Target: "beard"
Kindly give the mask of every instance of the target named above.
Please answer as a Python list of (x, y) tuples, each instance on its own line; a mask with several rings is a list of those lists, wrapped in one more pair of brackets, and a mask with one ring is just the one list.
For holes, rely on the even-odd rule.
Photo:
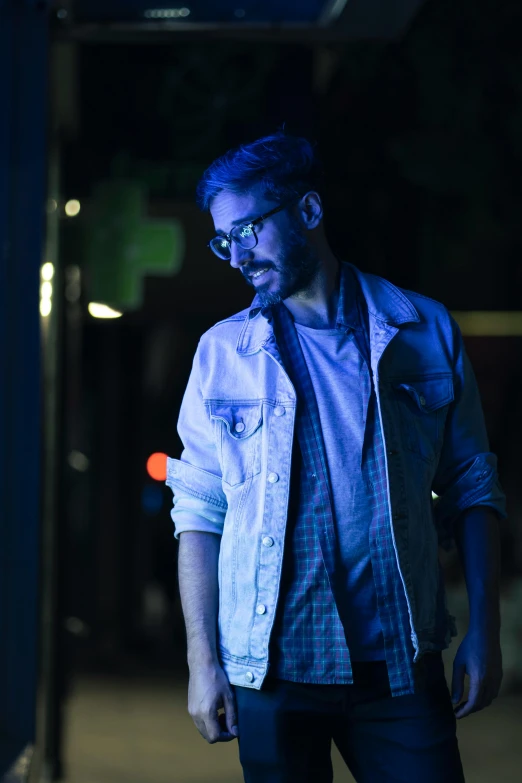
[(267, 267), (276, 271), (278, 275), (278, 284), (275, 290), (269, 290), (270, 282), (256, 286), (242, 270), (247, 283), (255, 289), (262, 306), (268, 306), (277, 304), (292, 296), (309, 293), (322, 265), (320, 259), (308, 242), (297, 220), (291, 227), (285, 244), (278, 255), (275, 262), (257, 262), (255, 268), (251, 267), (248, 274)]

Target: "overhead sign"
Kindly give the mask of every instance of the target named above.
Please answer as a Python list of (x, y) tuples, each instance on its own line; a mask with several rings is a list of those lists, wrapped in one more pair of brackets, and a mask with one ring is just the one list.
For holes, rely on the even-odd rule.
[[(174, 32), (212, 30), (232, 33), (236, 30), (259, 30), (269, 36), (278, 30), (285, 29), (315, 32), (315, 36), (357, 40), (380, 38), (389, 39), (401, 35), (425, 0), (261, 0), (181, 0), (177, 2), (157, 0), (74, 0), (71, 14), (62, 20), (65, 27), (74, 35), (75, 27), (84, 28), (81, 35), (89, 37), (106, 34), (108, 30), (127, 34), (132, 30), (170, 30)], [(94, 22), (98, 27), (92, 28)]]
[(73, 7), (75, 18), (79, 20), (98, 20), (127, 21), (139, 19), (154, 21), (164, 20), (170, 23), (175, 22), (188, 24), (217, 23), (237, 23), (242, 24), (265, 23), (310, 23), (330, 21), (341, 13), (349, 0), (262, 0), (196, 0), (181, 0), (177, 2), (161, 0), (76, 0)]
[(173, 275), (181, 269), (185, 246), (183, 225), (176, 219), (166, 220), (151, 219), (146, 216), (144, 189), (138, 182), (126, 180), (108, 180), (97, 185), (85, 219), (85, 261), (86, 283), (89, 300), (102, 303), (123, 310), (138, 309), (142, 304), (144, 276)]

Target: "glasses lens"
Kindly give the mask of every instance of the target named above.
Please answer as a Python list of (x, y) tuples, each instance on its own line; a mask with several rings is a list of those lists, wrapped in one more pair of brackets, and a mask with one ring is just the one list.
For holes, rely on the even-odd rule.
[(246, 249), (251, 249), (255, 247), (257, 242), (254, 230), (250, 225), (240, 225), (232, 229), (231, 234), (231, 238), (242, 247)]
[(220, 258), (224, 260), (229, 260), (231, 257), (230, 246), (229, 242), (225, 237), (221, 237), (217, 236), (212, 239), (210, 243), (210, 247), (215, 254)]

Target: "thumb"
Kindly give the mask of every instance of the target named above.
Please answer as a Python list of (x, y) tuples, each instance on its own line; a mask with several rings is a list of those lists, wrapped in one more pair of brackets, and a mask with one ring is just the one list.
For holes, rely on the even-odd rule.
[(464, 664), (454, 664), (452, 682), (452, 701), (454, 705), (458, 703), (463, 699), (464, 683), (464, 679), (466, 668)]
[(224, 696), (224, 704), (227, 728), (232, 735), (237, 737), (239, 735), (237, 713), (234, 696), (230, 693)]

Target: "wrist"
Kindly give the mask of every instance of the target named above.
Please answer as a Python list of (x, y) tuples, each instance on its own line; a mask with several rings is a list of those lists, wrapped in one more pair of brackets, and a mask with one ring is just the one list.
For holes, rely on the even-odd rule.
[(189, 650), (187, 654), (187, 661), (190, 672), (195, 669), (208, 668), (214, 668), (220, 664), (216, 651), (195, 649), (193, 650)]
[(492, 633), (500, 632), (501, 620), (500, 608), (498, 603), (489, 603), (471, 610), (469, 625), (470, 630), (485, 631)]

